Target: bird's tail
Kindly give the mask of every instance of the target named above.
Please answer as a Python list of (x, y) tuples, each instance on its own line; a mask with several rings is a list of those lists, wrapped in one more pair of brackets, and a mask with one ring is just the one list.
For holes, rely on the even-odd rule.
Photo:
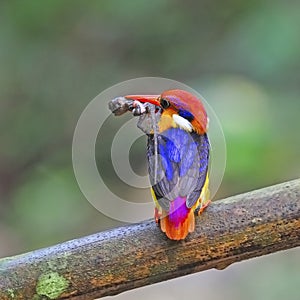
[(194, 213), (193, 209), (187, 208), (186, 205), (186, 197), (177, 197), (175, 200), (170, 202), (170, 208), (169, 213), (163, 212), (160, 220), (160, 226), (162, 231), (165, 232), (168, 237), (173, 240), (179, 240), (183, 239), (187, 236), (189, 232), (193, 232), (195, 227), (195, 220)]

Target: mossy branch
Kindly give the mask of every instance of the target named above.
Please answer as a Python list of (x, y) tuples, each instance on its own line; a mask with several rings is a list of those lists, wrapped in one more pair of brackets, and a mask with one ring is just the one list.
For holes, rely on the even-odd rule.
[(128, 290), (173, 278), (213, 268), (222, 269), (235, 262), (298, 246), (300, 245), (300, 179), (228, 198), (212, 203), (202, 215), (197, 219), (196, 230), (183, 241), (179, 242), (168, 240), (152, 220), (103, 232), (18, 256), (0, 260), (0, 299), (92, 299), (109, 295), (113, 295)]

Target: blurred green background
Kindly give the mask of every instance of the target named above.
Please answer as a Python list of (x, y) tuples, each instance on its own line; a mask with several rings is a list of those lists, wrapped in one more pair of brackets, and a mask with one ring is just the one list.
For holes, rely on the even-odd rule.
[[(217, 198), (223, 197), (299, 177), (300, 163), (299, 115), (300, 111), (300, 1), (190, 1), (168, 0), (136, 1), (106, 0), (100, 1), (54, 0), (0, 1), (0, 257), (35, 249), (116, 226), (121, 224), (99, 213), (85, 200), (78, 187), (73, 173), (71, 155), (72, 135), (82, 110), (101, 91), (121, 81), (144, 76), (160, 76), (182, 81), (200, 92), (215, 110), (222, 124), (227, 142), (227, 169)], [(300, 255), (299, 248), (233, 265), (224, 271), (210, 271), (133, 291), (116, 297), (122, 299), (186, 299), (190, 297), (213, 299), (299, 299), (300, 269)], [(142, 143), (138, 143), (140, 151), (144, 151)]]

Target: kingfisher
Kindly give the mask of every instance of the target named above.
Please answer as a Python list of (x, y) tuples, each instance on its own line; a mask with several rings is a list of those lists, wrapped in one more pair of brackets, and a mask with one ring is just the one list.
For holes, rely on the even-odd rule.
[(125, 99), (133, 101), (136, 115), (146, 116), (147, 104), (154, 108), (154, 116), (147, 118), (147, 127), (150, 121), (150, 129), (138, 126), (148, 135), (147, 148), (148, 171), (152, 188), (151, 192), (155, 205), (155, 220), (170, 240), (184, 240), (195, 228), (195, 215), (200, 215), (210, 202), (209, 189), (209, 170), (210, 145), (207, 133), (208, 127), (208, 117), (204, 106), (200, 99), (188, 91), (177, 89), (163, 91), (160, 95), (126, 95)]

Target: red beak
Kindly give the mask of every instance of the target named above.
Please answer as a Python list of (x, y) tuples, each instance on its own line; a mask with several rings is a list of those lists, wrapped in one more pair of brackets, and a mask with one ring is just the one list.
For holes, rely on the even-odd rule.
[(159, 101), (160, 95), (128, 95), (124, 98), (131, 100), (135, 100), (144, 103), (148, 103), (152, 104), (156, 106), (160, 106), (160, 102)]

